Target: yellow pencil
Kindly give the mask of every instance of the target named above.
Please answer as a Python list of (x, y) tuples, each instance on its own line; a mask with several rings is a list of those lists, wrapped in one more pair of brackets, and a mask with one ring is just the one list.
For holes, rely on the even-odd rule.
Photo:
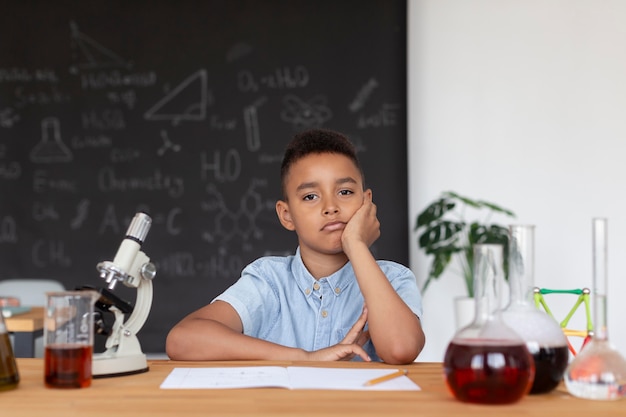
[(364, 386), (369, 386), (381, 383), (398, 377), (403, 376), (408, 374), (408, 370), (404, 369), (402, 369), (387, 375), (372, 379), (364, 383)]

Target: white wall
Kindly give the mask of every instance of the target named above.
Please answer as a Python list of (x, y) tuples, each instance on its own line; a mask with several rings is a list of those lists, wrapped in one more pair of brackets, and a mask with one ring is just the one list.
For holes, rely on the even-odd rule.
[[(591, 218), (598, 216), (608, 217), (609, 224), (609, 338), (626, 356), (626, 269), (622, 264), (626, 257), (626, 2), (619, 0), (409, 0), (409, 171), (411, 225), (416, 214), (443, 191), (452, 190), (471, 197), (485, 199), (512, 209), (517, 215), (516, 223), (536, 224), (536, 251), (535, 284), (549, 288), (578, 288), (592, 285), (591, 260)], [(433, 283), (424, 295), (427, 346), (418, 361), (440, 361), (454, 332), (452, 302), (454, 296), (463, 294), (461, 279), (452, 273)], [(421, 282), (426, 276), (428, 261), (416, 246), (416, 235), (412, 234), (411, 265)], [(569, 309), (574, 300), (555, 297), (552, 302), (557, 313)]]

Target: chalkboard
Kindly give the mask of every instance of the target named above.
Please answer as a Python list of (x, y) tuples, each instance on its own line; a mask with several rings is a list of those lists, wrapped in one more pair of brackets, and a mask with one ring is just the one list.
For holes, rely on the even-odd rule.
[[(4, 2), (1, 21), (0, 66), (0, 279), (30, 277), (59, 279), (68, 289), (81, 285), (106, 286), (96, 273), (97, 262), (112, 259), (135, 212), (144, 211), (154, 220), (142, 249), (157, 266), (152, 311), (138, 337), (145, 352), (163, 352), (166, 332), (185, 315), (203, 305), (235, 281), (246, 264), (262, 255), (294, 253), (297, 242), (293, 234), (281, 228), (275, 213), (275, 202), (279, 197), (279, 168), (284, 147), (295, 133), (314, 126), (343, 131), (355, 142), (380, 215), (382, 235), (372, 248), (377, 257), (408, 264), (406, 84), (406, 2), (386, 0), (289, 0), (255, 1), (233, 0), (112, 1), (14, 1)], [(118, 284), (115, 293), (134, 302), (135, 291)]]

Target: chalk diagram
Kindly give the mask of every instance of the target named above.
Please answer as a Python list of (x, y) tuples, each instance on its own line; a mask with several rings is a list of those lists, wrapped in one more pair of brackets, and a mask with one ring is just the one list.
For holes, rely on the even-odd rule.
[(75, 22), (71, 20), (70, 26), (72, 46), (77, 55), (74, 59), (79, 62), (74, 66), (70, 66), (70, 72), (76, 74), (80, 69), (93, 70), (111, 68), (120, 68), (131, 69), (132, 63), (124, 59), (98, 42), (81, 32)]
[(252, 152), (259, 150), (261, 146), (258, 114), (257, 109), (268, 99), (265, 97), (261, 97), (253, 103), (247, 106), (243, 109), (245, 129), (246, 133), (246, 142), (248, 150)]
[(242, 58), (250, 54), (253, 50), (252, 46), (244, 42), (239, 42), (232, 46), (227, 53), (226, 57), (226, 61), (230, 63)]
[(181, 149), (181, 145), (176, 143), (172, 142), (169, 138), (167, 131), (163, 130), (161, 130), (161, 136), (163, 140), (163, 145), (157, 150), (157, 154), (160, 156), (164, 155), (166, 151), (170, 150), (175, 153), (180, 151)]
[(379, 86), (378, 81), (374, 78), (370, 78), (366, 84), (360, 89), (357, 95), (348, 107), (350, 111), (354, 113), (362, 109), (365, 105), (369, 99), (375, 89)]
[(256, 224), (256, 218), (264, 211), (274, 210), (274, 201), (264, 201), (257, 189), (266, 185), (265, 181), (253, 179), (249, 187), (243, 194), (239, 201), (239, 207), (235, 210), (229, 210), (223, 197), (214, 184), (207, 185), (208, 200), (201, 203), (202, 210), (207, 212), (214, 213), (214, 232), (205, 231), (202, 235), (202, 239), (209, 243), (215, 243), (219, 238), (223, 243), (239, 236), (243, 241), (247, 241), (252, 238), (259, 240), (263, 238), (263, 232)]
[(202, 69), (189, 76), (181, 83), (167, 94), (152, 107), (144, 113), (144, 118), (151, 121), (169, 120), (175, 125), (182, 121), (201, 121), (206, 119), (206, 109), (208, 100), (207, 95), (207, 71)]
[(293, 95), (286, 95), (283, 100), (284, 108), (281, 114), (281, 119), (286, 122), (290, 123), (297, 128), (308, 128), (321, 126), (325, 122), (332, 118), (332, 111), (327, 105), (327, 101), (326, 97), (319, 95), (305, 101)]
[(89, 208), (90, 204), (90, 201), (86, 199), (82, 199), (76, 206), (76, 215), (71, 219), (70, 224), (71, 229), (74, 230), (80, 229), (88, 217)]
[(9, 128), (16, 124), (20, 120), (20, 116), (14, 112), (12, 108), (7, 108), (0, 110), (0, 126), (4, 128)]
[(67, 146), (63, 142), (61, 137), (59, 120), (54, 117), (49, 117), (42, 120), (41, 125), (42, 134), (41, 139), (32, 150), (30, 154), (31, 161), (37, 163), (48, 163), (69, 162), (73, 160), (73, 155)]

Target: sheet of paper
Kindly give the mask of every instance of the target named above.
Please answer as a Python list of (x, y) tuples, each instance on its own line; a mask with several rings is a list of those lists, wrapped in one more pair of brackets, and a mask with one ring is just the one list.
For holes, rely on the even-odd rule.
[(267, 367), (259, 366), (255, 367), (188, 368), (174, 368), (161, 385), (161, 389), (228, 389), (274, 387), (292, 389), (362, 390), (367, 391), (391, 391), (420, 390), (419, 386), (404, 375), (375, 385), (365, 386), (365, 382), (394, 372), (394, 369), (360, 369), (338, 368), (296, 367)]
[(208, 388), (215, 389), (223, 389), (244, 388), (273, 387), (290, 388), (289, 377), (286, 367), (236, 367), (214, 368), (174, 368), (161, 385), (162, 389), (204, 389)]

